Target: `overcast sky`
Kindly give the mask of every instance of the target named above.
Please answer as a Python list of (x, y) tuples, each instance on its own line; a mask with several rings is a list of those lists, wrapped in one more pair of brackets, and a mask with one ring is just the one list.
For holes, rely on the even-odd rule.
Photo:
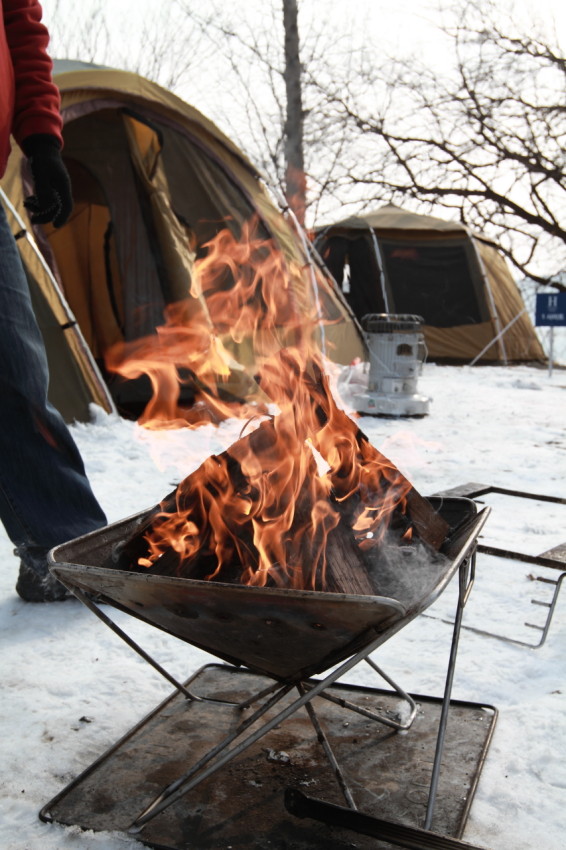
[[(319, 19), (323, 16), (329, 18), (338, 32), (342, 21), (359, 21), (361, 35), (369, 24), (383, 41), (393, 46), (397, 44), (416, 49), (428, 42), (432, 36), (439, 19), (438, 8), (443, 0), (299, 0), (300, 14), (303, 21), (312, 16)], [(127, 27), (120, 26), (120, 38), (135, 42), (136, 27), (148, 12), (158, 26), (166, 22), (160, 17), (168, 8), (169, 4), (155, 0), (82, 0), (80, 6), (73, 0), (43, 0), (44, 20), (49, 25), (57, 9), (65, 10), (74, 21), (78, 15), (88, 14), (88, 10), (103, 7), (108, 20), (118, 23), (129, 22)], [(558, 32), (566, 39), (566, 1), (557, 0), (501, 0), (501, 7), (512, 9), (513, 18), (530, 20), (534, 16), (544, 21), (550, 26), (554, 23)], [(220, 0), (220, 4), (231, 10), (240, 8), (242, 15), (257, 6), (256, 0)], [(209, 0), (187, 0), (189, 6), (205, 13), (210, 5)], [(277, 4), (281, 0), (271, 0)]]

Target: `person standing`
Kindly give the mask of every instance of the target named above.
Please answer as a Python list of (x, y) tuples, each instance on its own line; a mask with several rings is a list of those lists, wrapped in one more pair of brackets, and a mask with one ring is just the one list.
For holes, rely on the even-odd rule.
[[(21, 562), (15, 591), (27, 602), (47, 602), (65, 599), (69, 594), (47, 569), (47, 552), (56, 545), (106, 525), (106, 519), (87, 478), (82, 457), (62, 417), (47, 399), (48, 367), (42, 336), (36, 321), (23, 265), (3, 207), (0, 203), (0, 518)], [(49, 34), (42, 21), (42, 10), (38, 0), (0, 0), (2, 19), (0, 23), (0, 178), (5, 171), (13, 137), (28, 159), (35, 192), (25, 202), (33, 223), (51, 223), (60, 228), (71, 214), (73, 205), (70, 181), (61, 154), (63, 143), (59, 92), (52, 80), (52, 63), (48, 53)]]

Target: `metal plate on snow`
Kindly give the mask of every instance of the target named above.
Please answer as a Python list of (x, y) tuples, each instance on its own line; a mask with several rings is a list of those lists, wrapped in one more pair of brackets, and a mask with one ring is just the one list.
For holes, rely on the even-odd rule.
[[(296, 819), (285, 810), (284, 789), (294, 786), (310, 796), (340, 805), (345, 804), (333, 772), (325, 758), (305, 712), (302, 708), (209, 778), (198, 785), (147, 824), (135, 837), (146, 845), (163, 850), (319, 850), (383, 850), (390, 847), (381, 841), (307, 819)], [(132, 821), (165, 786), (179, 777), (230, 731), (241, 718), (238, 710), (222, 704), (188, 702), (182, 695), (173, 694), (44, 807), (41, 819), (98, 831), (127, 831)], [(413, 694), (419, 710), (411, 729), (403, 735), (318, 697), (313, 703), (361, 813), (412, 826), (423, 826), (442, 703), (441, 699)], [(456, 838), (462, 834), (498, 713), (492, 706), (452, 700), (446, 734), (444, 754), (432, 830)], [(254, 674), (217, 665), (207, 665), (186, 683), (197, 695), (242, 702), (265, 686), (267, 680)], [(328, 692), (373, 710), (395, 714), (399, 707), (398, 697), (388, 691), (338, 684)]]

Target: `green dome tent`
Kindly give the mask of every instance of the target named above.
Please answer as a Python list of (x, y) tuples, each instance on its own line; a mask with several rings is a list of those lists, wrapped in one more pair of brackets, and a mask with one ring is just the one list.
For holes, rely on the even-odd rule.
[[(321, 320), (319, 332), (328, 356), (341, 364), (363, 355), (364, 343), (357, 323), (333, 280), (306, 256), (307, 245), (272, 202), (258, 174), (239, 149), (207, 118), (170, 92), (136, 74), (66, 60), (55, 62), (54, 79), (61, 92), (65, 160), (72, 179), (75, 207), (70, 221), (60, 229), (31, 225), (22, 201), (30, 191), (27, 163), (15, 144), (2, 185), (15, 234), (32, 236), (18, 239), (38, 319), (46, 342), (51, 375), (50, 399), (67, 420), (88, 420), (90, 403), (131, 415), (141, 412), (151, 393), (148, 380), (120, 380), (105, 371), (105, 353), (116, 343), (133, 341), (154, 333), (163, 322), (164, 307), (186, 297), (198, 248), (228, 227), (237, 238), (244, 223), (255, 217), (265, 238), (272, 240), (290, 268), (304, 270), (289, 276), (294, 320), (316, 313)], [(255, 392), (255, 343), (245, 337), (236, 343), (215, 327), (236, 366), (224, 386), (229, 397), (246, 398)], [(288, 330), (281, 321), (278, 342), (285, 346)]]
[(328, 269), (341, 287), (355, 315), (361, 321), (364, 315), (374, 313), (403, 313), (420, 315), (424, 320), (424, 333), (429, 359), (439, 362), (464, 362), (501, 363), (545, 360), (544, 352), (528, 315), (520, 293), (501, 254), (493, 243), (471, 232), (461, 224), (406, 211), (393, 205), (388, 205), (365, 215), (353, 216), (316, 230), (315, 245)]

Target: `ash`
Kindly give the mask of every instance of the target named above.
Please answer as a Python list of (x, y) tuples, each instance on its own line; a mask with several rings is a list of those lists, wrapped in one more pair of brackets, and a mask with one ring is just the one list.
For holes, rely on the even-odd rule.
[(392, 532), (377, 546), (364, 553), (369, 576), (377, 595), (397, 599), (409, 609), (429, 596), (448, 567), (451, 560), (445, 555), (436, 551), (420, 541), (415, 541), (408, 544), (400, 543)]

